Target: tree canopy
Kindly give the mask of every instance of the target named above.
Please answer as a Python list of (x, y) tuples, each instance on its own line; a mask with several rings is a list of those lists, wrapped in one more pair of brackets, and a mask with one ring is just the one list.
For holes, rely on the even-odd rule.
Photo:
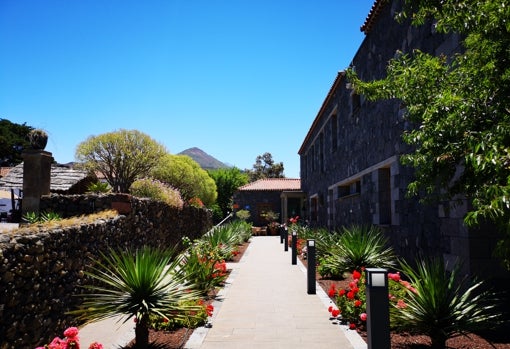
[(121, 130), (90, 137), (86, 140), (78, 145), (76, 151), (76, 159), (80, 162), (82, 167), (91, 171), (96, 171), (102, 174), (115, 192), (127, 193), (131, 185), (136, 179), (148, 176), (151, 170), (160, 160), (166, 153), (164, 146), (160, 144), (147, 135), (137, 130), (125, 130)]
[(188, 202), (193, 198), (200, 198), (204, 205), (209, 206), (215, 202), (217, 197), (217, 189), (214, 181), (205, 170), (202, 169), (199, 164), (190, 157), (186, 155), (178, 155), (166, 154), (151, 171), (151, 176), (156, 179), (166, 183), (179, 190), (183, 199)]
[(23, 150), (29, 147), (29, 141), (27, 137), (30, 131), (35, 128), (26, 125), (26, 123), (20, 124), (14, 123), (6, 119), (0, 119), (0, 166), (8, 166), (6, 167), (14, 166), (22, 162), (23, 160), (21, 155)]
[(209, 175), (214, 179), (218, 192), (217, 203), (222, 212), (222, 217), (225, 217), (232, 211), (233, 197), (234, 192), (240, 187), (248, 183), (248, 175), (237, 168), (233, 167), (234, 168), (223, 168), (209, 171)]
[(254, 164), (252, 170), (247, 170), (248, 175), (251, 182), (261, 179), (270, 178), (284, 178), (284, 167), (283, 162), (275, 163), (271, 153), (267, 152), (262, 155), (257, 156)]
[(438, 33), (458, 33), (463, 39), (461, 52), (452, 57), (437, 57), (418, 51), (400, 55), (390, 61), (385, 79), (366, 82), (361, 81), (352, 70), (347, 73), (357, 92), (372, 100), (398, 98), (406, 109), (406, 117), (417, 126), (403, 134), (403, 140), (415, 147), (415, 151), (402, 157), (403, 162), (416, 168), (416, 179), (408, 188), (413, 195), (424, 189), (429, 195), (443, 194), (441, 198), (453, 199), (459, 194), (470, 199), (470, 207), (465, 223), (474, 225), (485, 219), (503, 223), (507, 228), (510, 208), (510, 1), (481, 0), (405, 0), (403, 11), (396, 16), (398, 20), (410, 19), (415, 26), (433, 22)]

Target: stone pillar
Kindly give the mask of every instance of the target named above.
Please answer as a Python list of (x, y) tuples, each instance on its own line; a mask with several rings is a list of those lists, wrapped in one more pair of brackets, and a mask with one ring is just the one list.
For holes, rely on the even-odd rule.
[(22, 211), (22, 216), (29, 212), (34, 212), (39, 213), (40, 201), (41, 195), (50, 195), (51, 169), (51, 165), (54, 160), (51, 153), (43, 150), (26, 149), (22, 155), (24, 161), (23, 172), (23, 188)]

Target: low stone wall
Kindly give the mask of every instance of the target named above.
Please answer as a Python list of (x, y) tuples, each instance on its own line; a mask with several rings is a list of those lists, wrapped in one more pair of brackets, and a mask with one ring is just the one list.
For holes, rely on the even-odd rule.
[(80, 224), (48, 230), (41, 226), (38, 230), (28, 229), (20, 229), (0, 234), (0, 348), (30, 348), (47, 343), (56, 336), (62, 336), (63, 329), (72, 325), (79, 325), (74, 317), (66, 315), (68, 311), (76, 309), (80, 303), (80, 297), (75, 297), (83, 291), (82, 286), (92, 282), (85, 274), (94, 261), (99, 260), (101, 253), (107, 253), (108, 249), (135, 248), (145, 245), (163, 247), (177, 246), (183, 236), (188, 236), (192, 240), (201, 236), (212, 227), (212, 216), (210, 211), (191, 207), (180, 209), (170, 207), (164, 203), (138, 199), (127, 195), (110, 195), (82, 196), (54, 196), (44, 197), (41, 203), (41, 210), (59, 212), (65, 217), (113, 208), (117, 208), (122, 213), (112, 219), (100, 219), (88, 224)]

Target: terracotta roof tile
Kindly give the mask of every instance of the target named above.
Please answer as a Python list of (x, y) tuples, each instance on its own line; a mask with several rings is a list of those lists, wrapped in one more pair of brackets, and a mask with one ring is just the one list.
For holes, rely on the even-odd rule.
[(8, 174), (11, 169), (11, 167), (0, 167), (0, 177), (4, 177)]
[(243, 186), (238, 189), (240, 191), (297, 191), (301, 190), (301, 183), (300, 179), (286, 178), (271, 178), (267, 179), (261, 179)]
[(360, 31), (364, 32), (365, 34), (369, 33), (373, 25), (379, 14), (388, 2), (387, 0), (375, 0), (369, 13), (364, 23), (360, 28)]

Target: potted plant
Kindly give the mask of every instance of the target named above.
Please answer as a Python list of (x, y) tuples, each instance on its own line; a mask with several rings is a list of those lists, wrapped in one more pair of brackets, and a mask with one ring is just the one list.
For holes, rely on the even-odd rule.
[(48, 139), (48, 135), (44, 130), (40, 129), (33, 129), (27, 135), (31, 148), (37, 150), (44, 150), (47, 144)]
[(271, 211), (266, 211), (261, 214), (261, 215), (268, 223), (268, 224), (267, 228), (270, 234), (272, 235), (276, 234), (278, 229), (280, 225), (277, 221), (279, 217), (279, 213), (278, 213)]

